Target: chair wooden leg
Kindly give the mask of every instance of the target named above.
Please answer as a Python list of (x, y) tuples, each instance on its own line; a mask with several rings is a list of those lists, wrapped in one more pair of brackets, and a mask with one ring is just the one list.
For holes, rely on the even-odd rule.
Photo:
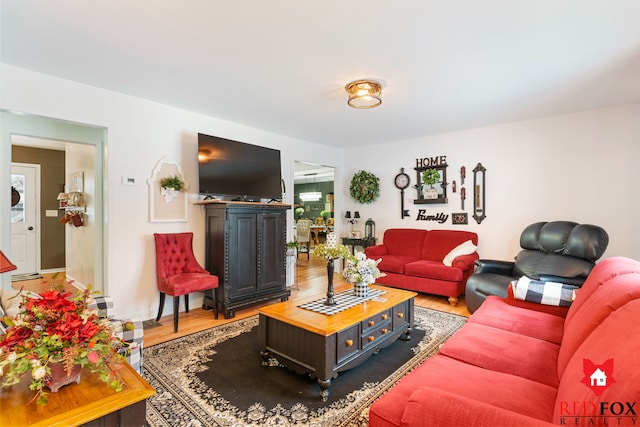
[(218, 288), (214, 288), (212, 294), (213, 292), (214, 302), (214, 313), (215, 319), (218, 319)]
[(179, 296), (175, 296), (173, 301), (174, 307), (174, 333), (177, 333), (178, 329), (178, 324), (179, 304)]
[(163, 310), (165, 302), (165, 294), (166, 293), (160, 292), (160, 298), (158, 314), (156, 320), (157, 321), (159, 321), (161, 317)]
[(185, 294), (187, 295), (184, 295), (185, 301), (185, 312), (188, 313), (189, 311), (189, 294)]

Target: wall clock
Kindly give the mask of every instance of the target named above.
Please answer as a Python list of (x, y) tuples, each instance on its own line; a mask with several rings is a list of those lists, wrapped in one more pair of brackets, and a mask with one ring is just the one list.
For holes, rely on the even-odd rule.
[(404, 190), (408, 187), (410, 183), (410, 179), (408, 175), (404, 172), (404, 168), (400, 168), (400, 173), (395, 176), (394, 182), (395, 186), (400, 190), (401, 194), (401, 219), (409, 216), (408, 210), (404, 210)]

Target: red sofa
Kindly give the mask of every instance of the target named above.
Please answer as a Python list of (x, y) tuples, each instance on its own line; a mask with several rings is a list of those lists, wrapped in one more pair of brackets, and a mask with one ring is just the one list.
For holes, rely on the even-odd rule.
[(593, 269), (564, 317), (534, 309), (541, 305), (530, 303), (513, 306), (505, 299), (491, 295), (469, 319), (466, 325), (444, 344), (437, 353), (401, 380), (388, 392), (370, 407), (369, 427), (405, 426), (520, 426), (573, 425), (626, 426), (640, 424), (640, 334), (637, 327), (640, 321), (640, 262), (622, 257), (604, 259)]
[(450, 305), (456, 305), (459, 297), (464, 293), (467, 278), (472, 274), (475, 260), (479, 258), (473, 246), (473, 253), (455, 257), (452, 261), (450, 267), (442, 263), (445, 258), (454, 248), (469, 241), (476, 247), (478, 242), (476, 233), (464, 231), (409, 229), (387, 229), (384, 234), (382, 244), (365, 248), (365, 254), (371, 259), (382, 259), (378, 267), (387, 275), (376, 280), (377, 283), (399, 288), (449, 297)]

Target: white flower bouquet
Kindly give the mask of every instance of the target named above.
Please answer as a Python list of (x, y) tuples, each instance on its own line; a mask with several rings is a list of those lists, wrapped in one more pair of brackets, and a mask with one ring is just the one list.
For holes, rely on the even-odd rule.
[(369, 284), (375, 283), (376, 279), (385, 275), (377, 267), (381, 260), (374, 260), (366, 257), (366, 255), (362, 252), (358, 252), (353, 256), (348, 256), (345, 260), (345, 266), (340, 275), (348, 282), (354, 284), (358, 283)]

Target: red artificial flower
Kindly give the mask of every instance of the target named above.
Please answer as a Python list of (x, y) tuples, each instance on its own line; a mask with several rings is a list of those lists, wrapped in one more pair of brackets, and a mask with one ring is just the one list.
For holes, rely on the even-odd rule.
[(100, 358), (99, 354), (97, 352), (93, 351), (92, 351), (88, 353), (87, 357), (89, 361), (89, 362), (94, 364), (98, 362)]

